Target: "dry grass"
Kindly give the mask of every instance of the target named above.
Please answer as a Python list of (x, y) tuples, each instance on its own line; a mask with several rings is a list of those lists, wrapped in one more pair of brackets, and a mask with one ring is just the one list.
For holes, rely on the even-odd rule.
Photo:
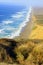
[[(8, 55), (7, 56), (6, 49), (3, 49), (3, 47), (0, 47), (1, 48), (0, 51), (0, 59), (1, 57), (0, 61), (1, 59), (4, 60), (0, 62), (0, 65), (43, 65), (43, 41), (38, 40), (40, 41), (36, 40), (22, 40), (18, 42), (16, 47), (11, 50), (18, 55), (15, 56), (17, 57), (15, 61), (15, 58), (13, 58)], [(4, 54), (6, 55), (2, 55), (2, 53)], [(2, 58), (3, 56), (5, 59)], [(38, 41), (38, 42), (37, 43), (37, 41)], [(7, 43), (7, 42), (6, 41), (6, 43)], [(5, 43), (4, 42), (4, 44), (5, 44)], [(3, 53), (3, 51), (4, 51), (4, 52)], [(7, 58), (7, 61), (6, 59)], [(12, 61), (11, 62), (11, 60), (12, 60)]]
[[(33, 21), (34, 25), (33, 26), (33, 30), (32, 30), (29, 38), (32, 39), (43, 39), (43, 21), (39, 19), (37, 21), (37, 16), (36, 19), (33, 15)], [(42, 17), (42, 19), (43, 19), (43, 18)], [(41, 21), (42, 21), (42, 22), (41, 23)]]
[(10, 64), (2, 62), (1, 64), (0, 62), (0, 65), (19, 65), (15, 63), (14, 64)]

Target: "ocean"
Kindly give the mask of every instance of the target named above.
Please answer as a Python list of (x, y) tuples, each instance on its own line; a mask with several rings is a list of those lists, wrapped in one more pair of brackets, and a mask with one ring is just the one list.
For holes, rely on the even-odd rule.
[[(25, 22), (27, 16), (28, 11), (26, 7), (23, 7), (23, 6), (11, 6), (11, 5), (7, 5), (5, 6), (5, 5), (0, 5), (0, 38), (13, 38), (20, 35), (21, 30), (23, 26), (25, 26), (25, 23), (24, 22)], [(24, 23), (24, 24), (23, 24)]]

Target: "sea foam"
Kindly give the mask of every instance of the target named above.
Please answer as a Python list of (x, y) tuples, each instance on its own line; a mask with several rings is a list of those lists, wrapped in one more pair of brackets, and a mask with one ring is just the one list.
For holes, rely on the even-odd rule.
[(28, 24), (26, 23), (29, 22), (31, 15), (32, 8), (30, 6), (28, 13), (27, 12), (27, 16), (25, 20), (25, 21), (20, 24), (19, 28), (16, 32), (11, 34), (10, 38), (15, 38), (16, 36), (20, 36), (21, 31), (23, 28), (24, 27)]

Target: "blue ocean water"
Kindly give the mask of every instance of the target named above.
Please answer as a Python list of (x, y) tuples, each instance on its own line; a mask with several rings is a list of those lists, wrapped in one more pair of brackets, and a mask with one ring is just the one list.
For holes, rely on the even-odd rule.
[(13, 6), (5, 5), (7, 6), (3, 5), (0, 5), (0, 38), (8, 37), (6, 38), (10, 37), (9, 38), (11, 37), (12, 38), (14, 34), (14, 37), (20, 35), (18, 33), (20, 28), (21, 22), (22, 24), (24, 20), (25, 21), (27, 13), (27, 11), (26, 7), (20, 6)]

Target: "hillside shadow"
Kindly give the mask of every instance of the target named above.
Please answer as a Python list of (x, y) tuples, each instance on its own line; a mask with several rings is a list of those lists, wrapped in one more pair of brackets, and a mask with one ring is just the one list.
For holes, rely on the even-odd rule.
[(8, 55), (12, 58), (16, 60), (18, 58), (16, 56), (18, 55), (12, 50), (15, 49), (16, 45), (17, 47), (17, 42), (15, 41), (9, 40), (5, 40), (11, 44), (8, 46), (4, 45), (0, 43), (0, 47), (4, 48), (6, 51), (7, 55)]

